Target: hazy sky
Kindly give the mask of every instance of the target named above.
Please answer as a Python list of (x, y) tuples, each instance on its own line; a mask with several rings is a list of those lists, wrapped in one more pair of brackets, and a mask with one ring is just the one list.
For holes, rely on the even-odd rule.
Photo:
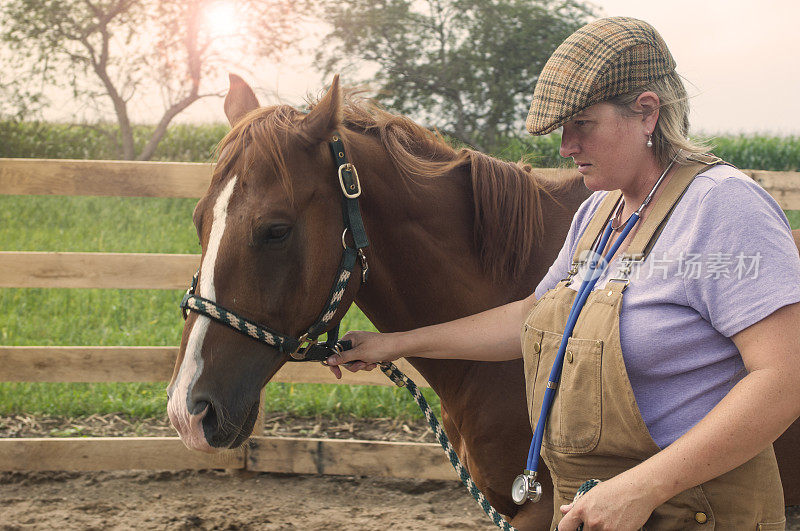
[[(663, 36), (676, 59), (678, 72), (688, 80), (687, 88), (692, 99), (692, 129), (708, 133), (758, 132), (800, 135), (800, 32), (797, 27), (800, 16), (800, 3), (796, 0), (671, 0), (667, 1), (637, 0), (602, 0), (595, 2), (606, 16), (624, 15), (640, 18), (653, 24)], [(266, 65), (251, 70), (258, 73), (245, 76), (258, 91), (262, 104), (275, 103), (277, 94), (283, 102), (298, 103), (307, 92), (316, 93), (324, 84), (321, 74), (310, 67), (310, 58), (294, 57), (281, 66)], [(195, 104), (181, 117), (181, 121), (224, 121), (221, 99), (211, 98)], [(153, 121), (148, 115), (150, 105), (139, 104), (132, 112), (138, 122)], [(227, 84), (226, 79), (219, 79), (215, 88), (223, 89)], [(528, 108), (520, 108), (523, 117)]]
[(797, 24), (800, 14), (800, 3), (795, 0), (703, 0), (687, 1), (608, 0), (599, 2), (608, 16), (623, 15), (637, 17), (652, 23), (663, 36), (676, 59), (678, 72), (688, 80), (687, 89), (692, 97), (692, 123), (694, 129), (709, 132), (732, 132), (748, 131), (800, 133), (800, 34)]

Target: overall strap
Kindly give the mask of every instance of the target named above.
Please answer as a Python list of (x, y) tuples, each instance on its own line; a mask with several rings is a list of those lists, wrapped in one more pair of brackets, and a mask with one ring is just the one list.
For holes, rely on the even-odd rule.
[(677, 204), (696, 176), (713, 166), (723, 163), (721, 159), (712, 155), (704, 155), (694, 154), (688, 157), (689, 163), (678, 167), (671, 179), (665, 185), (661, 194), (644, 220), (623, 255), (623, 259), (638, 261), (644, 261), (660, 235)]
[(572, 263), (575, 266), (583, 261), (585, 253), (589, 251), (600, 236), (608, 220), (621, 200), (622, 194), (620, 190), (615, 190), (608, 193), (599, 206), (582, 235), (576, 248)]

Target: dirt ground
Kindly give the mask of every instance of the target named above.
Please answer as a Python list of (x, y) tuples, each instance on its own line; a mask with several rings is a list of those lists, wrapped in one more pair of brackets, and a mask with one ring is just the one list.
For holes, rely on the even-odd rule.
[(458, 482), (393, 480), (348, 477), (264, 474), (246, 475), (219, 471), (143, 473), (139, 472), (0, 474), (0, 529), (95, 529), (190, 530), (284, 529), (333, 530), (370, 529), (488, 529), (486, 518)]
[[(0, 473), (0, 530), (44, 529), (77, 530), (135, 529), (184, 530), (194, 529), (213, 530), (255, 529), (364, 530), (393, 528), (402, 530), (445, 529), (465, 530), (494, 528), (459, 482), (441, 481), (231, 472), (210, 470), (176, 472)], [(143, 420), (110, 415), (76, 419), (45, 417), (0, 417), (0, 437), (155, 435), (173, 435), (165, 419)], [(265, 434), (382, 440), (433, 441), (423, 423), (399, 422), (390, 419), (335, 421), (324, 419), (301, 419), (275, 414), (266, 418)], [(789, 510), (789, 530), (800, 530), (800, 510)]]
[[(175, 530), (292, 529), (326, 530), (379, 529), (488, 529), (493, 526), (459, 482), (353, 477), (211, 471), (174, 472), (28, 473), (0, 473), (0, 530), (33, 529), (143, 529)], [(175, 436), (166, 419), (135, 419), (117, 415), (95, 415), (87, 418), (28, 417), (24, 416), (0, 417), (0, 437), (85, 436)], [(339, 420), (290, 417), (286, 415), (266, 415), (264, 434), (271, 435), (435, 442), (423, 422), (399, 422), (393, 419)]]

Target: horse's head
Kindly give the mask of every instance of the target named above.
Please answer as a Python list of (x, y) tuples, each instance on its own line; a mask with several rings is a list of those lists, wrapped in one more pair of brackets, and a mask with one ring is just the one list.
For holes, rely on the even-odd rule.
[[(261, 109), (251, 88), (242, 79), (232, 75), (224, 110), (233, 128), (220, 145), (220, 155), (209, 189), (195, 208), (194, 221), (203, 251), (194, 294), (227, 309), (252, 322), (261, 323), (288, 336), (299, 338), (318, 317), (336, 277), (342, 250), (341, 191), (328, 142), (341, 121), (342, 98), (337, 76), (326, 94), (307, 115), (287, 105)], [(189, 312), (183, 332), (179, 355), (168, 390), (170, 420), (188, 447), (204, 451), (239, 446), (250, 435), (258, 412), (260, 390), (288, 358), (288, 352), (254, 340), (193, 310)], [(349, 290), (344, 299), (352, 300)]]

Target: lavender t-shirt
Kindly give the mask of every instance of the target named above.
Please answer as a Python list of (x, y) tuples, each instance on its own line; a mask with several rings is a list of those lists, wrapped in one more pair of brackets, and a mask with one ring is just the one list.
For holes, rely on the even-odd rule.
[[(620, 322), (622, 352), (637, 403), (652, 437), (661, 448), (668, 446), (703, 418), (746, 373), (740, 354), (730, 337), (786, 305), (800, 301), (800, 259), (785, 215), (774, 199), (749, 177), (730, 166), (714, 166), (695, 178), (678, 204), (646, 261), (632, 270), (623, 301)], [(583, 203), (574, 216), (564, 247), (535, 291), (537, 299), (567, 276), (577, 243), (607, 192), (595, 192)], [(594, 288), (600, 290), (621, 265), (618, 259), (611, 263)], [(581, 282), (573, 282), (572, 289), (577, 289)]]

